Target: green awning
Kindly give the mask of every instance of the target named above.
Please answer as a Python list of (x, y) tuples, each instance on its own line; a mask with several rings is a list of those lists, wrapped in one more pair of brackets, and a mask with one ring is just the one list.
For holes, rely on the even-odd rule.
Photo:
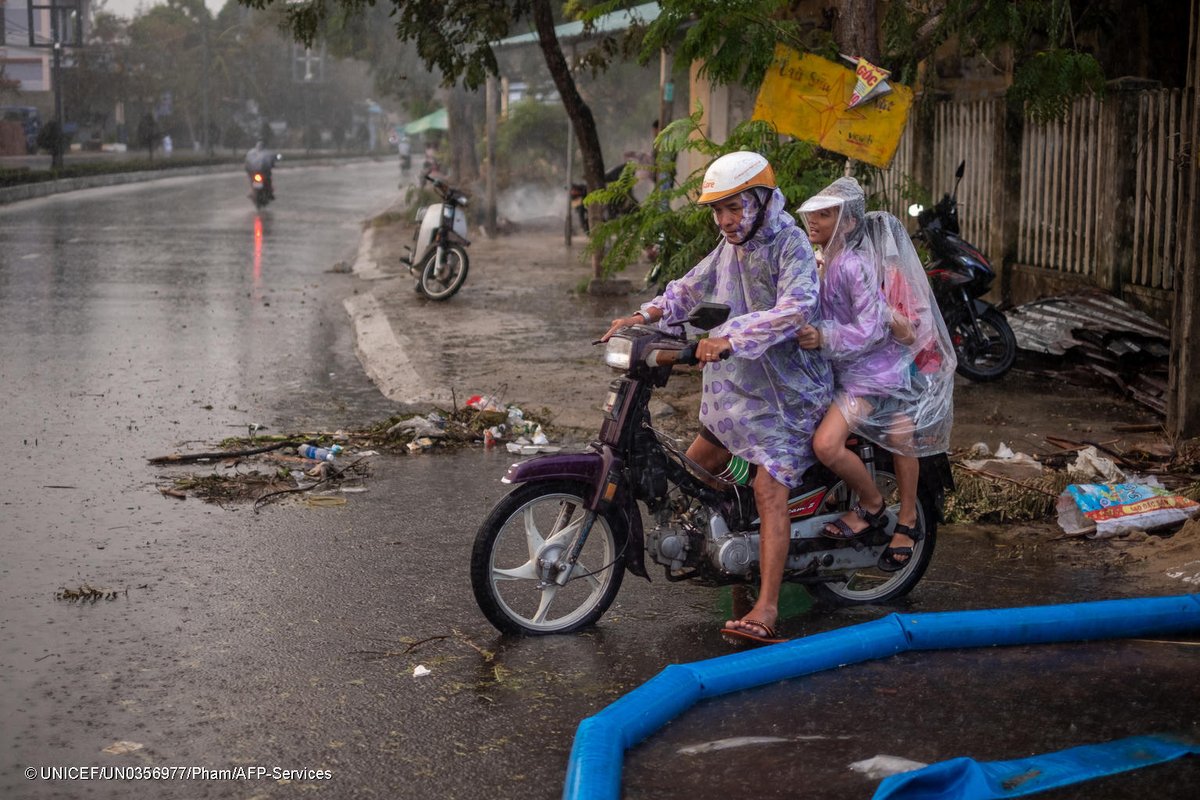
[(404, 126), (404, 133), (411, 135), (433, 129), (440, 130), (448, 130), (448, 113), (444, 108), (409, 123)]

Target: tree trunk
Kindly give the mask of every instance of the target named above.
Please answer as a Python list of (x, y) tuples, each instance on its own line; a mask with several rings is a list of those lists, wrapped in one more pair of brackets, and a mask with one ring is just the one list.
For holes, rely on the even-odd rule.
[(449, 145), (450, 173), (455, 184), (462, 186), (474, 183), (479, 177), (479, 166), (475, 143), (475, 130), (472, 97), (461, 85), (457, 84), (445, 93), (449, 130)]
[[(579, 93), (555, 32), (552, 11), (548, 0), (533, 0), (532, 11), (541, 49), (551, 75), (572, 125), (582, 156), (584, 177), (589, 193), (605, 186), (603, 158), (595, 121), (590, 109)], [(602, 205), (591, 205), (588, 209), (591, 230), (596, 230), (601, 222)], [(601, 255), (598, 251), (593, 254), (592, 264), (595, 279), (601, 277)]]
[(833, 25), (834, 38), (843, 54), (867, 59), (871, 63), (878, 65), (881, 57), (876, 3), (859, 0), (839, 0), (836, 16)]

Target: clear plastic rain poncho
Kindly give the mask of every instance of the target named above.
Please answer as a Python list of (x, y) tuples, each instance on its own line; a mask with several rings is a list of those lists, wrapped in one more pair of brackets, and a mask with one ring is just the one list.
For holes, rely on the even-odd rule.
[(817, 317), (819, 284), (814, 255), (805, 234), (785, 210), (786, 201), (778, 189), (755, 188), (742, 192), (744, 235), (754, 232), (751, 239), (735, 246), (722, 237), (716, 248), (689, 272), (666, 286), (663, 294), (643, 306), (658, 308), (664, 313), (659, 325), (684, 319), (693, 307), (704, 301), (728, 304), (731, 310), (728, 321), (709, 332), (713, 337), (727, 337), (734, 353), (728, 360), (704, 364), (700, 421), (731, 452), (767, 470), (780, 484), (798, 486), (805, 470), (813, 464), (812, 436), (832, 397), (832, 374), (828, 361), (816, 352), (800, 349), (795, 334)]
[[(956, 358), (951, 341), (919, 257), (903, 224), (892, 214), (880, 211), (867, 214), (867, 226), (883, 282), (885, 296), (893, 314), (893, 336), (905, 347), (909, 361), (909, 386), (894, 400), (899, 412), (891, 421), (878, 420), (878, 429), (888, 437), (882, 443), (891, 450), (916, 457), (948, 451), (953, 417), (953, 390)], [(865, 427), (860, 433), (875, 440)]]
[(838, 214), (833, 234), (822, 249), (824, 263), (821, 286), (821, 352), (832, 360), (836, 383), (835, 401), (853, 431), (897, 453), (917, 457), (946, 451), (952, 422), (953, 351), (921, 265), (908, 236), (895, 218), (883, 212), (866, 213), (864, 193), (855, 179), (844, 176), (803, 204), (802, 214), (832, 207)]

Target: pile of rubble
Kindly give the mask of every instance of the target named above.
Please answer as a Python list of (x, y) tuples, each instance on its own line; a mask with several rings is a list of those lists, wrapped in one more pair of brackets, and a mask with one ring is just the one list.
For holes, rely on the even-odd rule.
[(1168, 377), (1170, 333), (1165, 326), (1121, 300), (1099, 291), (1087, 291), (1074, 294), (1040, 299), (1009, 310), (1006, 314), (1020, 350), (1056, 357), (1046, 361), (1043, 370), (1060, 378), (1085, 385), (1094, 385), (1096, 375), (1100, 376), (1128, 397), (1160, 414), (1164, 414)]

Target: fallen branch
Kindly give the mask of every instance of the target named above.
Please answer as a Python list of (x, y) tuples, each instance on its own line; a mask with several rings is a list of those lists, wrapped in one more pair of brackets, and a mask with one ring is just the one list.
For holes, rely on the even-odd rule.
[(430, 642), (442, 640), (450, 638), (449, 634), (438, 635), (430, 636), (407, 645), (403, 650), (387, 650), (383, 651), (371, 650), (359, 650), (351, 651), (353, 654), (371, 656), (379, 660), (407, 655), (419, 647)]
[(1162, 432), (1165, 426), (1161, 423), (1124, 423), (1122, 424), (1116, 424), (1111, 427), (1114, 432)]
[(237, 451), (223, 451), (188, 454), (175, 454), (157, 457), (149, 459), (149, 463), (158, 464), (187, 463), (206, 460), (221, 460), (255, 455), (280, 449), (290, 446), (296, 446), (304, 442), (287, 440), (273, 443), (262, 447)]

